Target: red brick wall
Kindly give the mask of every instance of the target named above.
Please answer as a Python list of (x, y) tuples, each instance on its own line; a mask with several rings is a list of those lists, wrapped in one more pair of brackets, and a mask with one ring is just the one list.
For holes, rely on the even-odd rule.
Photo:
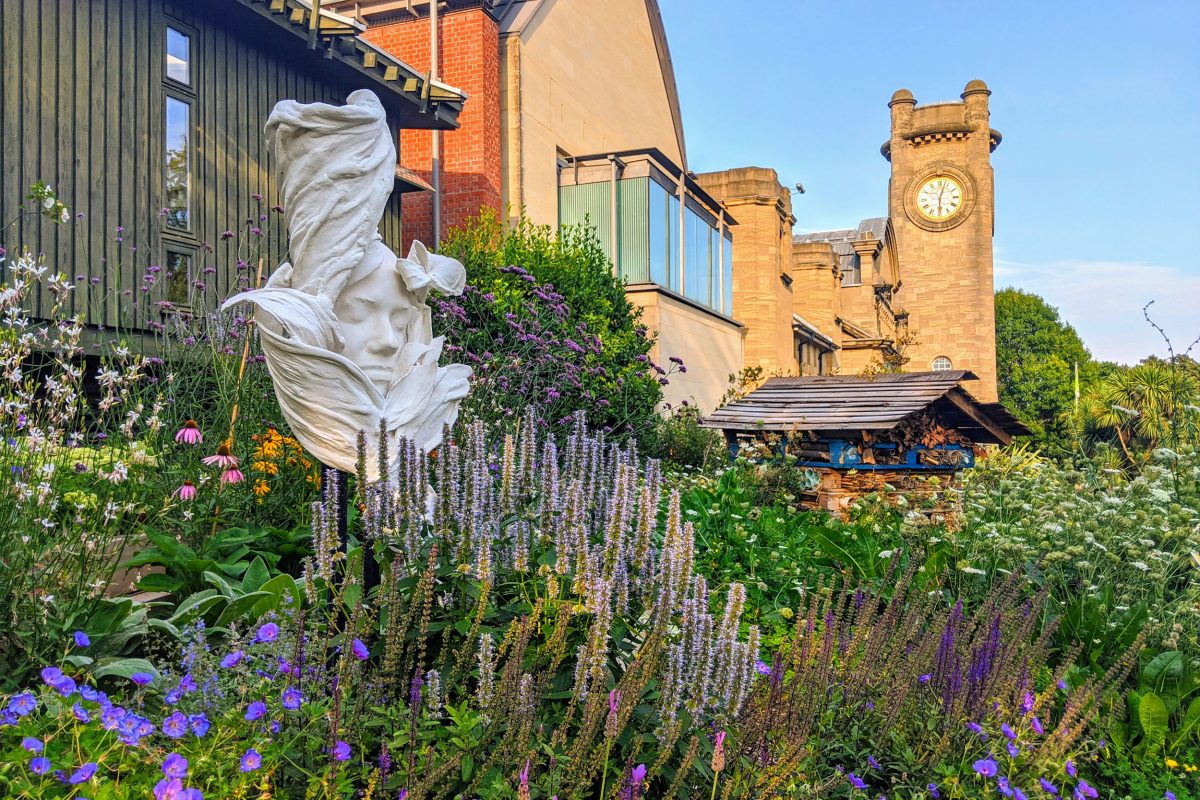
[[(501, 212), (500, 91), (499, 34), (497, 22), (480, 8), (439, 15), (439, 80), (465, 92), (469, 96), (459, 117), (460, 128), (441, 133), (441, 235), (486, 207)], [(430, 25), (427, 17), (372, 25), (364, 37), (420, 71), (430, 69)], [(427, 192), (405, 194), (402, 203), (405, 252), (413, 238), (432, 244), (432, 194)], [(431, 156), (432, 131), (404, 130), (399, 137), (400, 162), (432, 184)]]

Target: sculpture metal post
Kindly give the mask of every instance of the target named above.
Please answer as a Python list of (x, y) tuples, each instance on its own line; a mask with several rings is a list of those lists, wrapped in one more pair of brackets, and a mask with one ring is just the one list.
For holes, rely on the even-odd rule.
[[(414, 242), (406, 259), (397, 257), (383, 241), (377, 229), (394, 186), (396, 151), (384, 110), (374, 93), (362, 89), (349, 95), (346, 106), (280, 101), (267, 121), (266, 136), (277, 167), (291, 258), (274, 271), (265, 287), (231, 297), (223, 307), (250, 302), (280, 407), (297, 440), (325, 466), (348, 474), (356, 471), (358, 435), (365, 432), (367, 479), (372, 482), (390, 477), (379, 472), (379, 437), (385, 436), (391, 474), (401, 438), (411, 440), (426, 452), (439, 445), (444, 426), (456, 420), (460, 401), (466, 396), (471, 369), (463, 364), (438, 365), (444, 339), (433, 337), (427, 294), (433, 290), (452, 295), (462, 294), (466, 271), (458, 261), (429, 252), (420, 242)], [(343, 510), (340, 535), (345, 538)]]

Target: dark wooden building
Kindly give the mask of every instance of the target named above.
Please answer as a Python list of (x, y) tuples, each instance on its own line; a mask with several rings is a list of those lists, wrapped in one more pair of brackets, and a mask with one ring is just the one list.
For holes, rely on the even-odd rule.
[(968, 370), (945, 371), (857, 376), (772, 377), (758, 389), (708, 415), (703, 424), (723, 431), (734, 456), (747, 444), (762, 448), (763, 452), (794, 456), (796, 467), (814, 469), (821, 479), (806, 503), (838, 513), (858, 496), (890, 487), (920, 499), (932, 515), (951, 511), (958, 472), (973, 466), (984, 445), (1008, 445), (1014, 436), (1030, 434), (1000, 403), (980, 403), (960, 385), (977, 377)]
[[(164, 301), (210, 308), (237, 289), (239, 276), (252, 271), (261, 255), (268, 270), (286, 256), (281, 217), (275, 212), (274, 172), (263, 131), (270, 110), (279, 99), (341, 103), (354, 89), (371, 89), (382, 99), (393, 128), (454, 128), (465, 97), (455, 90), (431, 80), (360, 38), (360, 23), (313, 7), (311, 0), (4, 0), (0, 7), (0, 227), (0, 243), (12, 259), (23, 247), (44, 254), (48, 270), (69, 275), (79, 286), (73, 310), (94, 324), (147, 330)], [(46, 182), (70, 210), (70, 221), (60, 225), (39, 214), (21, 214), (34, 181)], [(381, 229), (386, 241), (397, 250), (401, 242), (400, 193), (425, 187), (398, 170), (396, 192)], [(42, 315), (45, 296), (32, 311)], [(147, 274), (158, 278), (147, 291)]]

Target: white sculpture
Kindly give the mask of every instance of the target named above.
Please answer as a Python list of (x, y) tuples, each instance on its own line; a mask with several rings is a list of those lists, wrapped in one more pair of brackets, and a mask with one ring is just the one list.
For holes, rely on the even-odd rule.
[(429, 451), (440, 443), (444, 425), (456, 420), (460, 401), (466, 396), (471, 369), (464, 365), (438, 366), (444, 338), (433, 339), (427, 296), (431, 288), (452, 295), (462, 294), (466, 272), (459, 261), (431, 253), (420, 242), (414, 242), (407, 258), (398, 258), (382, 241), (377, 229), (394, 183), (396, 154), (383, 107), (374, 92), (360, 90), (350, 94), (344, 107), (283, 101), (275, 106), (265, 130), (277, 164), (291, 259), (273, 272), (266, 286), (228, 299), (223, 308), (246, 301), (256, 306), (254, 316), (281, 409), (299, 442), (325, 464), (352, 473), (356, 468), (358, 434), (366, 432), (368, 479), (378, 481), (378, 443), (381, 421), (386, 421), (389, 452), (395, 457), (401, 436)]

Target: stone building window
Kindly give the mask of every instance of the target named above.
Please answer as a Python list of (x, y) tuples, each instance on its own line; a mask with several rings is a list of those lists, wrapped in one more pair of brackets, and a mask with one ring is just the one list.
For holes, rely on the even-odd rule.
[(862, 282), (862, 272), (861, 259), (858, 254), (854, 254), (850, 260), (851, 264), (850, 268), (842, 271), (842, 279), (841, 283), (842, 287), (859, 286)]
[(951, 359), (945, 356), (938, 356), (933, 360), (932, 365), (933, 371), (948, 371), (953, 368)]

